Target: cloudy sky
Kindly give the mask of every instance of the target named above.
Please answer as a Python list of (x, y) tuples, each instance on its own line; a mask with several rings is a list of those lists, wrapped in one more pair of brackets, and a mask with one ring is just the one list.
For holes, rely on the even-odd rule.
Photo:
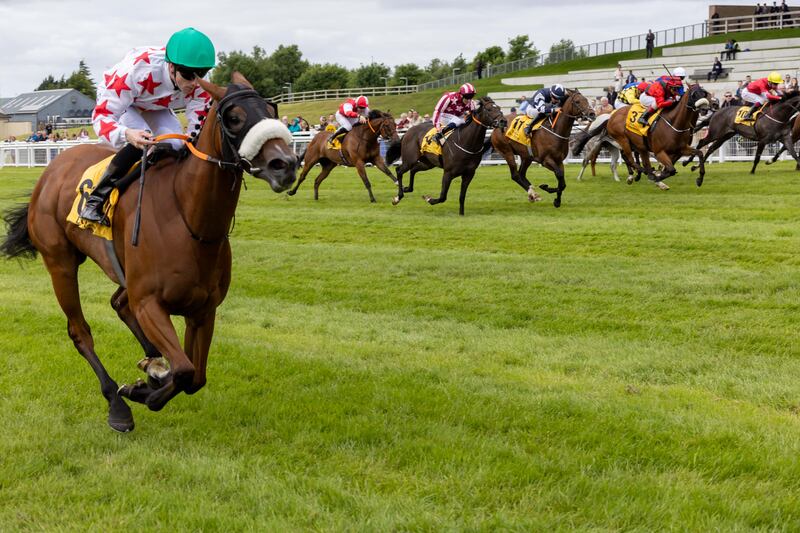
[[(410, 61), (425, 66), (434, 56), (449, 60), (461, 53), (469, 60), (481, 49), (498, 44), (506, 48), (509, 37), (527, 33), (538, 49), (546, 51), (552, 43), (564, 37), (581, 44), (700, 22), (707, 17), (709, 2), (700, 0), (640, 1), (618, 0), (303, 0), (216, 0), (127, 2), (88, 0), (0, 0), (0, 96), (9, 97), (33, 89), (48, 75), (68, 75), (77, 68), (80, 58), (85, 60), (97, 81), (104, 70), (118, 62), (129, 48), (146, 45), (164, 45), (172, 32), (191, 25), (210, 36), (218, 51), (249, 50), (256, 44), (270, 52), (280, 44), (297, 44), (309, 62), (334, 62), (351, 68), (374, 61), (392, 66)], [(727, 0), (724, 4), (754, 4), (746, 1)]]

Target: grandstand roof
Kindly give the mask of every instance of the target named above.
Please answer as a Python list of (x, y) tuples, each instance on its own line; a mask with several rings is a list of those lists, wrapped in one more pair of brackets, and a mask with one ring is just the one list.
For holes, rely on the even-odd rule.
[(52, 90), (46, 90), (23, 93), (2, 103), (0, 107), (0, 112), (10, 115), (21, 113), (36, 113), (45, 107), (64, 97), (72, 92), (78, 92), (74, 89), (56, 89)]

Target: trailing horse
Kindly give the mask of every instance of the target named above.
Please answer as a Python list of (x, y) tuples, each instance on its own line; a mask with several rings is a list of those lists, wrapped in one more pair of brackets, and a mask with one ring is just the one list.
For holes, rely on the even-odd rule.
[[(68, 334), (99, 379), (101, 391), (108, 403), (108, 424), (117, 431), (131, 431), (134, 426), (132, 412), (123, 397), (145, 404), (156, 412), (178, 393), (194, 394), (206, 383), (206, 363), (214, 329), (216, 309), (226, 296), (231, 279), (231, 250), (228, 238), (241, 187), (243, 170), (268, 182), (275, 192), (283, 191), (293, 183), (297, 161), (289, 146), (291, 135), (277, 119), (277, 108), (269, 104), (237, 72), (227, 90), (204, 80), (198, 82), (214, 99), (192, 152), (198, 154), (175, 161), (161, 161), (147, 171), (148, 183), (142, 191), (136, 182), (119, 198), (112, 220), (113, 241), (106, 240), (66, 220), (76, 197), (76, 188), (85, 170), (114, 153), (101, 145), (81, 145), (65, 151), (51, 162), (36, 184), (29, 204), (11, 211), (4, 217), (10, 228), (0, 248), (7, 257), (32, 256), (39, 251), (50, 274), (56, 298), (68, 320)], [(93, 337), (82, 310), (78, 284), (78, 269), (88, 256), (97, 263), (106, 275), (119, 286), (111, 298), (111, 305), (140, 343), (146, 356), (138, 366), (147, 373), (148, 381), (119, 387), (106, 371), (95, 350)], [(142, 199), (141, 235), (138, 245), (132, 244), (138, 192)], [(186, 323), (183, 349), (169, 316), (183, 315)]]
[(323, 169), (314, 181), (314, 200), (318, 199), (319, 186), (337, 165), (354, 166), (362, 180), (372, 202), (376, 202), (366, 171), (366, 164), (370, 162), (396, 183), (395, 178), (380, 155), (379, 137), (392, 141), (398, 141), (395, 122), (392, 115), (374, 109), (369, 114), (364, 124), (357, 124), (344, 137), (341, 143), (341, 149), (333, 149), (327, 144), (332, 133), (319, 133), (312, 140), (302, 156), (303, 169), (294, 187), (287, 194), (294, 195), (313, 166), (319, 163)]
[[(508, 164), (512, 180), (519, 184), (527, 193), (530, 201), (535, 201), (538, 197), (532, 185), (526, 178), (526, 172), (532, 162), (536, 161), (554, 173), (558, 182), (555, 188), (545, 184), (538, 186), (543, 190), (556, 196), (552, 204), (556, 207), (560, 207), (562, 194), (566, 186), (563, 163), (569, 152), (570, 134), (575, 120), (582, 117), (594, 120), (595, 114), (585, 97), (578, 90), (567, 90), (567, 98), (557, 115), (548, 117), (540, 128), (531, 132), (530, 147), (507, 137), (504, 131), (495, 128), (490, 139), (494, 149), (501, 154)], [(515, 155), (522, 159), (519, 168), (517, 168)]]
[[(489, 148), (484, 140), (488, 127), (497, 127), (505, 121), (500, 108), (488, 97), (481, 97), (476, 108), (469, 116), (465, 124), (455, 129), (450, 135), (442, 147), (442, 154), (438, 155), (421, 151), (423, 140), (433, 127), (432, 123), (428, 122), (414, 126), (407, 131), (401, 141), (390, 144), (386, 156), (389, 165), (402, 155), (402, 164), (396, 169), (397, 175), (398, 193), (392, 203), (396, 205), (402, 200), (405, 192), (413, 192), (415, 173), (437, 167), (444, 168), (440, 198), (422, 197), (432, 206), (446, 201), (451, 181), (460, 175), (462, 179), (461, 185), (459, 214), (464, 216), (464, 207), (467, 190), (484, 154)], [(410, 172), (410, 182), (407, 188), (403, 188), (402, 177), (406, 172)]]
[[(792, 135), (792, 116), (800, 110), (800, 92), (795, 92), (784, 95), (781, 100), (775, 103), (765, 104), (753, 125), (737, 124), (736, 117), (741, 107), (735, 106), (727, 107), (719, 110), (711, 118), (707, 135), (697, 145), (697, 150), (711, 143), (704, 156), (701, 151), (698, 155), (700, 168), (715, 150), (736, 134), (758, 142), (753, 165), (750, 173), (754, 174), (764, 148), (768, 143), (781, 141), (800, 167), (800, 158), (795, 150)], [(697, 185), (701, 186), (703, 182), (703, 172), (697, 179)], [(685, 167), (694, 159), (692, 157), (683, 163)], [(692, 170), (699, 168), (693, 165)]]
[[(610, 164), (613, 175), (615, 181), (620, 182), (617, 170), (621, 152), (619, 147), (616, 142), (607, 135), (603, 135), (598, 137), (584, 140), (588, 135), (588, 131), (595, 129), (608, 120), (611, 114), (603, 114), (596, 118), (589, 126), (586, 131), (580, 131), (571, 136), (570, 141), (571, 145), (575, 146), (580, 145), (582, 148), (585, 144), (586, 153), (582, 161), (582, 167), (577, 177), (577, 181), (581, 181), (587, 166), (591, 165), (591, 172), (593, 177), (596, 176), (595, 166), (601, 150), (605, 149), (609, 152), (611, 161)], [(574, 153), (573, 149), (573, 155), (579, 155)]]
[[(674, 163), (681, 157), (687, 155), (699, 155), (700, 151), (691, 147), (693, 129), (697, 122), (701, 110), (709, 105), (707, 91), (698, 84), (693, 84), (675, 106), (663, 111), (658, 119), (649, 129), (645, 137), (632, 132), (626, 128), (630, 106), (623, 107), (614, 112), (609, 120), (598, 128), (589, 132), (591, 138), (605, 131), (618, 143), (629, 172), (627, 184), (639, 179), (638, 172), (643, 171), (662, 191), (670, 188), (662, 181), (676, 173)], [(649, 157), (650, 152), (654, 153), (656, 158), (663, 168), (658, 174), (651, 168)], [(641, 165), (634, 160), (634, 150), (639, 154)], [(701, 162), (699, 175), (704, 176), (705, 170)], [(636, 121), (636, 115), (629, 120)], [(579, 145), (577, 152), (583, 147)], [(638, 173), (634, 179), (634, 171)]]

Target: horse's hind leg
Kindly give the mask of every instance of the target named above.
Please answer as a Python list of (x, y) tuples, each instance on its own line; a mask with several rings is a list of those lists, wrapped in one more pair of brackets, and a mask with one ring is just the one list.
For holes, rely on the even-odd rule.
[(322, 163), (322, 170), (315, 180), (314, 185), (314, 199), (318, 201), (319, 188), (321, 183), (325, 180), (336, 165), (331, 162)]
[(118, 393), (118, 385), (109, 375), (95, 352), (90, 328), (83, 315), (80, 299), (77, 274), (79, 264), (83, 261), (74, 253), (61, 249), (58, 257), (52, 256), (43, 251), (42, 256), (50, 274), (55, 294), (60, 305), (68, 320), (68, 333), (79, 353), (87, 360), (100, 382), (101, 392), (109, 403), (108, 424), (112, 429), (122, 432), (131, 431), (134, 427), (132, 412), (129, 407)]

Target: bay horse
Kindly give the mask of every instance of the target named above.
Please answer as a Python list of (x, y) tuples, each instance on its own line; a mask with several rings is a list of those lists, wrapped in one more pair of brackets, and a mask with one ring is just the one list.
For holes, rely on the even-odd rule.
[(341, 151), (328, 148), (328, 140), (333, 133), (318, 133), (311, 141), (301, 158), (303, 162), (303, 169), (294, 187), (287, 193), (294, 196), (313, 166), (319, 163), (322, 168), (314, 183), (314, 199), (318, 200), (319, 186), (337, 165), (354, 166), (362, 180), (369, 194), (370, 202), (376, 202), (366, 171), (366, 164), (371, 163), (389, 177), (393, 183), (397, 181), (380, 154), (379, 136), (392, 142), (398, 140), (395, 122), (391, 114), (375, 110), (371, 110), (364, 124), (355, 124), (353, 129), (345, 134), (341, 143)]
[[(423, 198), (430, 206), (446, 202), (452, 179), (461, 176), (461, 184), (459, 214), (463, 216), (467, 190), (481, 161), (484, 154), (488, 149), (485, 139), (487, 128), (500, 126), (505, 120), (501, 110), (490, 97), (486, 96), (479, 99), (475, 110), (470, 113), (465, 123), (454, 130), (443, 144), (441, 156), (421, 151), (423, 139), (433, 126), (430, 121), (414, 126), (407, 131), (400, 142), (392, 142), (387, 151), (386, 160), (390, 164), (402, 156), (402, 162), (396, 170), (397, 176), (398, 193), (392, 204), (397, 205), (403, 198), (405, 192), (413, 192), (415, 173), (436, 167), (443, 168), (441, 192), (437, 199), (424, 194)], [(404, 188), (402, 178), (406, 172), (410, 172), (409, 186)]]
[[(491, 136), (492, 147), (501, 154), (508, 164), (512, 179), (526, 191), (530, 201), (537, 201), (538, 195), (526, 176), (527, 168), (535, 161), (554, 173), (558, 183), (556, 188), (542, 183), (539, 188), (551, 194), (557, 194), (552, 204), (558, 208), (561, 204), (562, 194), (566, 186), (563, 163), (569, 152), (570, 136), (575, 120), (579, 118), (595, 119), (595, 114), (587, 99), (577, 90), (567, 89), (567, 98), (555, 117), (551, 115), (545, 119), (545, 123), (538, 129), (531, 131), (531, 147), (508, 138), (503, 130), (495, 129)], [(521, 160), (519, 168), (517, 167), (515, 156), (519, 156)]]
[[(0, 249), (7, 257), (33, 257), (40, 252), (50, 275), (56, 298), (68, 320), (67, 331), (79, 353), (85, 358), (100, 381), (101, 392), (108, 402), (108, 424), (120, 433), (134, 429), (133, 413), (123, 398), (142, 403), (156, 412), (178, 393), (194, 394), (206, 383), (206, 364), (215, 324), (215, 311), (225, 297), (231, 281), (231, 250), (228, 238), (241, 187), (243, 170), (267, 182), (275, 192), (282, 192), (294, 181), (297, 159), (290, 148), (291, 134), (277, 119), (277, 107), (264, 101), (241, 74), (233, 73), (233, 83), (225, 89), (201, 79), (197, 83), (212, 96), (212, 104), (192, 151), (198, 150), (198, 157), (188, 156), (175, 161), (162, 160), (147, 171), (147, 185), (142, 191), (141, 238), (136, 246), (131, 243), (139, 184), (134, 182), (120, 198), (112, 221), (113, 241), (107, 241), (66, 221), (84, 170), (114, 153), (102, 145), (81, 145), (65, 151), (52, 161), (35, 185), (29, 204), (11, 210), (4, 216), (9, 229)], [(78, 268), (88, 257), (98, 264), (105, 274), (119, 286), (111, 298), (111, 306), (140, 343), (146, 356), (138, 365), (148, 376), (148, 381), (120, 387), (108, 374), (95, 350), (93, 337), (82, 310), (78, 284)], [(183, 315), (186, 323), (183, 349), (169, 316)]]
[[(677, 173), (674, 164), (680, 157), (688, 155), (703, 155), (696, 149), (691, 147), (693, 129), (697, 122), (701, 110), (709, 106), (708, 92), (698, 84), (693, 84), (673, 107), (662, 112), (659, 118), (650, 128), (645, 138), (627, 130), (626, 123), (630, 106), (625, 106), (618, 109), (607, 122), (594, 130), (589, 130), (589, 138), (605, 131), (618, 143), (629, 172), (627, 183), (632, 184), (635, 171), (637, 182), (642, 171), (662, 190), (668, 190), (669, 186), (662, 181)], [(664, 168), (657, 174), (651, 166), (649, 158), (650, 151), (654, 153), (657, 160)], [(641, 165), (634, 160), (634, 150), (639, 154)], [(700, 175), (704, 175), (705, 169), (701, 162)]]
[[(800, 110), (800, 92), (786, 93), (779, 101), (765, 105), (754, 125), (750, 126), (735, 123), (735, 118), (741, 106), (730, 106), (719, 110), (710, 118), (707, 136), (699, 141), (696, 147), (698, 151), (706, 145), (711, 145), (704, 154), (699, 151), (698, 156), (700, 167), (719, 147), (736, 134), (757, 142), (757, 146), (752, 169), (749, 173), (754, 174), (764, 148), (767, 144), (780, 140), (800, 167), (800, 157), (795, 149), (792, 134), (793, 127), (792, 116)], [(697, 186), (701, 186), (703, 182), (703, 172), (696, 180)], [(693, 160), (691, 156), (683, 165), (687, 165)], [(692, 171), (699, 167), (693, 166)]]

